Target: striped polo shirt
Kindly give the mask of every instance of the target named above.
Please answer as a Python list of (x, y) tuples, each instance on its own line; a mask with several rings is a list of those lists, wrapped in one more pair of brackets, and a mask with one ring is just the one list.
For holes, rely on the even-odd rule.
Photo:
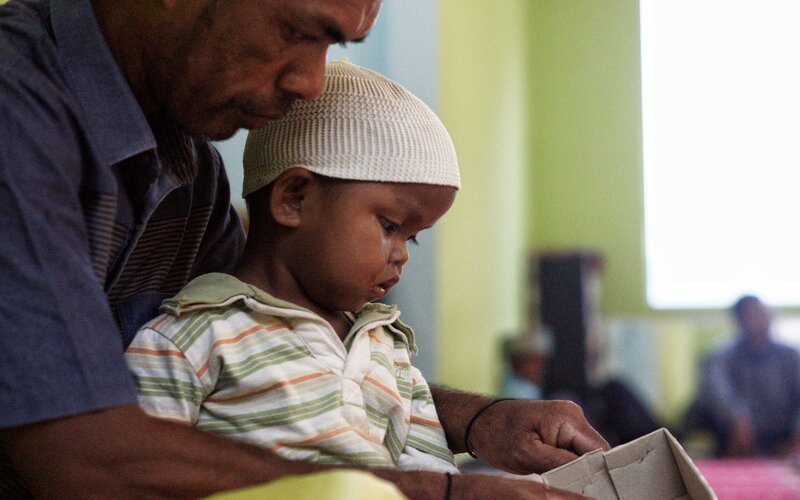
[(198, 277), (162, 306), (163, 313), (140, 329), (125, 356), (137, 384), (140, 405), (149, 414), (264, 447), (288, 459), (326, 463), (457, 472), (423, 374), (411, 365), (409, 357), (416, 350), (413, 331), (400, 321), (397, 307), (370, 303), (350, 318), (354, 324), (343, 342), (327, 322), (313, 312), (274, 297), (231, 276), (217, 273)]

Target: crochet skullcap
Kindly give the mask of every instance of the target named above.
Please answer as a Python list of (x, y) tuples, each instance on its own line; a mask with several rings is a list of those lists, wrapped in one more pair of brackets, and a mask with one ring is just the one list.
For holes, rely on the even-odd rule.
[(316, 100), (295, 102), (284, 117), (248, 134), (243, 160), (244, 168), (243, 197), (269, 184), (290, 167), (300, 166), (324, 176), (349, 180), (431, 184), (460, 188), (460, 178), (454, 146), (444, 126), (431, 109), (402, 86), (375, 72), (352, 64), (344, 60), (328, 63), (326, 67), (324, 89)]

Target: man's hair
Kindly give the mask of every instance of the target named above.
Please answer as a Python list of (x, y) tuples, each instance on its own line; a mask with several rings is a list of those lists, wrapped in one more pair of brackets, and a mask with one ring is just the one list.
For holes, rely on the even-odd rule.
[(744, 295), (735, 302), (731, 308), (731, 312), (735, 318), (740, 319), (743, 317), (746, 307), (752, 303), (760, 303), (761, 301), (757, 296), (753, 295)]

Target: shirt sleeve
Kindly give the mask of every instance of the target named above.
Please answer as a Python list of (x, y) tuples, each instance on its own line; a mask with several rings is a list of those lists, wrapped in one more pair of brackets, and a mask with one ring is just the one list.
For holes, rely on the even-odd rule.
[[(159, 418), (194, 425), (197, 421), (202, 403), (209, 392), (198, 374), (202, 367), (196, 367), (187, 357), (185, 353), (168, 338), (145, 325), (137, 334), (125, 354), (125, 360), (135, 380), (139, 396), (139, 405), (149, 415)], [(153, 320), (152, 325), (164, 319), (163, 315)]]
[(0, 427), (11, 427), (136, 402), (134, 386), (124, 363), (121, 339), (102, 288), (93, 270), (87, 232), (81, 205), (82, 167), (90, 156), (75, 115), (59, 96), (60, 89), (3, 73), (0, 77), (0, 237), (0, 321), (3, 326), (0, 345)]
[(448, 447), (442, 426), (439, 420), (428, 384), (419, 370), (412, 366), (411, 375), (413, 384), (409, 432), (403, 452), (398, 465), (402, 469), (420, 469), (435, 470), (443, 472), (458, 473), (458, 469), (454, 465), (453, 455)]

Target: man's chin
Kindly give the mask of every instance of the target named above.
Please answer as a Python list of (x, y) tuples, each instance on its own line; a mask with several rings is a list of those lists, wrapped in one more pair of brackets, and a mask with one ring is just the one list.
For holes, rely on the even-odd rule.
[(232, 124), (214, 124), (210, 121), (202, 126), (191, 125), (187, 126), (182, 126), (182, 129), (192, 137), (208, 141), (222, 141), (230, 138), (242, 127)]
[(181, 128), (191, 136), (202, 139), (212, 141), (220, 141), (228, 139), (241, 129), (255, 129), (260, 128), (266, 125), (270, 122), (281, 118), (285, 114), (282, 112), (277, 112), (272, 115), (266, 116), (243, 112), (225, 112), (203, 119), (193, 119), (179, 120)]

